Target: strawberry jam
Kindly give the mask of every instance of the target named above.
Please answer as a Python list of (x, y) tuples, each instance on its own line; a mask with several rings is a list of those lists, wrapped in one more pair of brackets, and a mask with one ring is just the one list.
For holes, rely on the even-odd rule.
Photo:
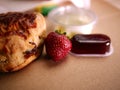
[(75, 53), (76, 54), (104, 54), (110, 51), (110, 47), (111, 41), (109, 37), (105, 35), (101, 34), (93, 34), (87, 35), (77, 34), (73, 36), (71, 40), (72, 44), (72, 48), (71, 52)]

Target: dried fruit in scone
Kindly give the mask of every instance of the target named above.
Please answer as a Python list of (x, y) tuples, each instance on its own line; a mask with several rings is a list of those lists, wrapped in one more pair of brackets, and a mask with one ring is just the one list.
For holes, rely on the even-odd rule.
[(21, 69), (27, 65), (34, 60), (41, 54), (45, 37), (46, 31), (46, 25), (44, 17), (40, 14), (39, 13), (17, 12), (7, 12), (9, 13), (1, 14), (0, 15), (0, 71), (5, 72), (9, 72), (16, 71)]

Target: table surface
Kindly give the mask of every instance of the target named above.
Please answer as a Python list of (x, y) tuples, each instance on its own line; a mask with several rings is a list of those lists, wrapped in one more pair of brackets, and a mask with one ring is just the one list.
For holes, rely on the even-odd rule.
[[(45, 56), (43, 55), (37, 60), (36, 60), (23, 69), (17, 72), (9, 73), (0, 73), (0, 90), (120, 90), (120, 42), (120, 27), (120, 10), (112, 6), (108, 3), (102, 0), (92, 0), (92, 2), (91, 9), (96, 13), (98, 17), (98, 21), (93, 31), (93, 33), (102, 33), (107, 35), (111, 38), (114, 51), (112, 55), (107, 57), (75, 57), (71, 55), (68, 55), (65, 59), (65, 61), (57, 64), (52, 62), (51, 60), (47, 60)], [(39, 3), (35, 3), (34, 6), (35, 4), (37, 5)], [(2, 5), (6, 6), (3, 4), (2, 4)]]

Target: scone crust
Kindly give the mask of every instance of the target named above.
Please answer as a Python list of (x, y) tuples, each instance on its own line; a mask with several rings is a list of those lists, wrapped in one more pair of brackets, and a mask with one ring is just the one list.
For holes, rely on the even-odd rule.
[[(6, 14), (0, 14), (0, 34), (0, 71), (5, 72), (9, 72), (16, 71), (21, 69), (36, 59), (42, 52), (44, 41), (44, 40), (46, 36), (46, 23), (44, 18), (41, 14), (37, 13), (14, 12), (10, 12)], [(4, 22), (7, 21), (9, 22)]]

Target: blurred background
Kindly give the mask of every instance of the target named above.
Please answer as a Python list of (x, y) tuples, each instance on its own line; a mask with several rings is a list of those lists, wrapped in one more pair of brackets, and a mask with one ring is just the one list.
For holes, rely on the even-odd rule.
[[(81, 7), (90, 8), (91, 4), (91, 1), (93, 0), (0, 0), (0, 12), (11, 11), (11, 10), (14, 11), (21, 11), (26, 10), (32, 8), (33, 8), (38, 5), (39, 5), (44, 2), (44, 3), (49, 1), (49, 2), (53, 1), (51, 2), (59, 2), (66, 1), (70, 1), (75, 4), (79, 7)], [(105, 1), (116, 7), (120, 9), (120, 0), (103, 0)]]

